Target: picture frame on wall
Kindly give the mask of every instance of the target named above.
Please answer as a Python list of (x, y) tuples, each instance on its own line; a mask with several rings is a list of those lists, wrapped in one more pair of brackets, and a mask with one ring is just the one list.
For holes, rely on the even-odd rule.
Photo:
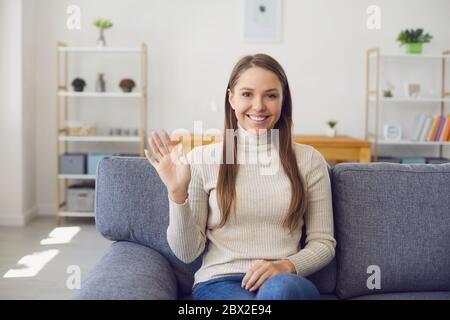
[(282, 0), (245, 0), (244, 42), (254, 43), (281, 42), (281, 31), (282, 9)]

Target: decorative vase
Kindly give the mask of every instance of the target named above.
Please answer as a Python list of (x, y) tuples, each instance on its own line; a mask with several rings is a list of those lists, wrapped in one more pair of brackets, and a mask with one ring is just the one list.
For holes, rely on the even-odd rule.
[(413, 54), (421, 54), (422, 52), (422, 43), (406, 43), (406, 53)]
[(104, 47), (106, 44), (106, 42), (104, 36), (104, 29), (102, 28), (100, 28), (100, 33), (99, 37), (97, 41), (97, 45), (100, 47)]
[(337, 132), (336, 128), (327, 127), (326, 130), (326, 135), (330, 137), (335, 137)]
[(98, 77), (96, 84), (96, 91), (99, 92), (104, 92), (106, 91), (105, 86), (105, 81), (103, 77), (104, 74), (99, 72)]

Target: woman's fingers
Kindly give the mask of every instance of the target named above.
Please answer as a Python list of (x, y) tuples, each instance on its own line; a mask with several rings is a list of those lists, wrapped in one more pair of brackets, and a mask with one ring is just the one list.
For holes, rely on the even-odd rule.
[(147, 159), (150, 163), (154, 166), (158, 165), (158, 163), (157, 159), (155, 159), (149, 154), (147, 149), (144, 149), (144, 152)]
[(152, 133), (152, 137), (154, 141), (159, 149), (159, 151), (163, 154), (161, 155), (165, 155), (169, 153), (169, 151), (166, 145), (162, 141), (159, 135), (154, 130)]
[(150, 139), (149, 137), (149, 143), (151, 147), (153, 154), (157, 157), (162, 158), (163, 156), (162, 152), (161, 151), (152, 136)]
[(266, 271), (265, 273), (261, 275), (257, 281), (249, 290), (251, 292), (255, 291), (256, 290), (271, 276), (271, 272), (270, 271)]
[(173, 149), (172, 143), (170, 137), (166, 131), (164, 130), (162, 130), (162, 138), (163, 142), (166, 146), (169, 152), (171, 152)]

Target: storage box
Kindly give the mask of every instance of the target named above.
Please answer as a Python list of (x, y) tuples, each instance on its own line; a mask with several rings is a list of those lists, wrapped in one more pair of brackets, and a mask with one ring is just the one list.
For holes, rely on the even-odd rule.
[(378, 157), (378, 161), (376, 162), (380, 162), (395, 163), (401, 163), (401, 160), (399, 158), (391, 157), (381, 156), (383, 157)]
[(421, 157), (400, 157), (401, 163), (404, 164), (425, 164), (425, 158)]
[(87, 155), (87, 174), (91, 175), (95, 175), (96, 173), (97, 168), (98, 164), (102, 158), (109, 156), (111, 156), (111, 154), (106, 154), (92, 153)]
[(450, 159), (446, 158), (436, 157), (427, 157), (426, 159), (426, 163), (429, 164), (436, 164), (449, 163), (450, 161)]
[(67, 154), (60, 155), (60, 164), (59, 173), (62, 174), (85, 174), (86, 172), (86, 154), (84, 153), (65, 153)]
[(94, 207), (95, 187), (91, 184), (81, 184), (79, 185), (73, 185), (68, 188), (67, 210), (77, 212), (94, 212)]

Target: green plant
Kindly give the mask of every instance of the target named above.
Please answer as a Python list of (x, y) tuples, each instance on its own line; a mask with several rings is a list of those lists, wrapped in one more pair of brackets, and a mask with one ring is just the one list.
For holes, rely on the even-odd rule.
[(331, 120), (326, 122), (330, 128), (333, 128), (337, 125), (337, 121)]
[(111, 28), (113, 25), (113, 23), (109, 20), (98, 19), (94, 21), (94, 25), (99, 28), (103, 30)]
[(400, 32), (397, 38), (397, 41), (400, 42), (400, 46), (411, 43), (429, 43), (432, 39), (433, 38), (429, 33), (425, 33), (424, 34), (423, 29), (419, 28), (420, 29), (407, 29)]
[(387, 89), (383, 91), (383, 96), (386, 97), (393, 97), (392, 91), (388, 89)]

